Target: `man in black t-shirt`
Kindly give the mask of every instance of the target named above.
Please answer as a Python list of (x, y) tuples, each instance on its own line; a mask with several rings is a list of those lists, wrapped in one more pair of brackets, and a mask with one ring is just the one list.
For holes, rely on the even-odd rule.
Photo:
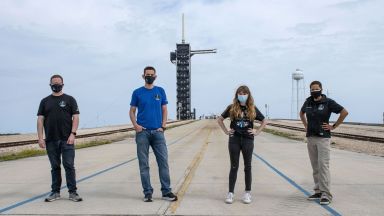
[[(313, 177), (315, 185), (314, 188), (315, 193), (309, 196), (307, 200), (319, 200), (321, 205), (327, 205), (331, 203), (333, 196), (330, 191), (330, 174), (329, 170), (330, 154), (330, 144), (331, 130), (333, 130), (340, 125), (348, 114), (347, 110), (333, 100), (322, 94), (322, 84), (318, 81), (313, 81), (310, 85), (311, 97), (307, 98), (302, 107), (300, 113), (300, 118), (306, 129), (307, 145), (310, 160), (313, 171)], [(332, 125), (329, 124), (329, 120), (332, 113), (340, 114), (340, 115), (336, 122)]]
[(315, 100), (312, 96), (306, 99), (301, 109), (301, 113), (305, 113), (307, 120), (307, 126), (306, 137), (311, 137), (313, 136), (326, 138), (330, 138), (331, 134), (330, 130), (325, 130), (323, 127), (324, 124), (329, 124), (329, 120), (332, 112), (333, 113), (339, 114), (344, 108), (333, 100), (329, 98), (322, 94), (319, 99), (320, 100)]
[[(61, 174), (61, 156), (63, 161), (63, 165), (66, 173), (66, 180), (69, 193), (69, 199), (76, 202), (82, 201), (82, 199), (77, 192), (74, 163), (75, 153), (75, 137), (79, 122), (79, 111), (76, 100), (72, 96), (64, 94), (62, 91), (63, 85), (63, 78), (59, 75), (53, 75), (50, 80), (50, 85), (52, 90), (52, 94), (41, 100), (38, 112), (37, 127), (38, 138), (39, 146), (46, 149), (51, 166), (51, 174), (52, 178), (51, 193), (45, 200), (47, 202), (51, 202), (60, 198), (60, 189), (62, 181)], [(45, 141), (43, 138), (43, 129), (45, 133)]]

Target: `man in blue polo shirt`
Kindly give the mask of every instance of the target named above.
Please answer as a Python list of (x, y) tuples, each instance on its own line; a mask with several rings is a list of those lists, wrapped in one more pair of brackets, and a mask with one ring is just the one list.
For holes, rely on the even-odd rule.
[[(130, 119), (135, 128), (136, 133), (137, 153), (139, 163), (140, 173), (144, 196), (144, 202), (152, 202), (152, 197), (153, 189), (150, 182), (149, 163), (148, 159), (149, 155), (149, 146), (151, 146), (155, 155), (158, 166), (161, 185), (162, 198), (166, 200), (173, 201), (177, 201), (177, 196), (172, 193), (170, 186), (170, 179), (168, 163), (168, 155), (164, 132), (166, 128), (167, 114), (167, 105), (168, 103), (164, 89), (153, 84), (153, 83), (157, 76), (155, 68), (150, 66), (144, 67), (144, 73), (142, 76), (145, 81), (145, 85), (135, 90), (132, 95), (130, 113)], [(137, 119), (136, 117), (136, 109), (138, 109)]]

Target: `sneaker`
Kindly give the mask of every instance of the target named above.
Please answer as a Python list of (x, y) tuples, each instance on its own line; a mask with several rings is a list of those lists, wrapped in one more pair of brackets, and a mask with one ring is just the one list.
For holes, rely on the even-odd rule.
[(150, 194), (146, 194), (143, 200), (145, 202), (152, 202), (153, 200), (152, 199), (152, 195)]
[(234, 199), (234, 193), (230, 192), (227, 194), (227, 196), (225, 200), (226, 203), (228, 204), (232, 204)]
[(309, 200), (317, 200), (321, 198), (322, 194), (323, 193), (316, 193), (311, 195), (306, 199)]
[(50, 202), (60, 199), (60, 193), (56, 192), (51, 192), (53, 193), (49, 194), (49, 196), (45, 198), (45, 202)]
[(325, 196), (321, 198), (320, 201), (320, 205), (328, 205), (332, 202), (331, 201), (327, 196), (326, 198)]
[(175, 195), (171, 192), (167, 194), (162, 196), (162, 199), (170, 201), (177, 201), (177, 199), (178, 199), (176, 195)]
[(246, 191), (244, 195), (242, 201), (244, 202), (242, 203), (249, 204), (250, 204), (252, 200), (252, 198), (250, 192), (251, 191)]
[(79, 202), (84, 200), (77, 194), (79, 193), (73, 192), (69, 194), (69, 199), (75, 202)]

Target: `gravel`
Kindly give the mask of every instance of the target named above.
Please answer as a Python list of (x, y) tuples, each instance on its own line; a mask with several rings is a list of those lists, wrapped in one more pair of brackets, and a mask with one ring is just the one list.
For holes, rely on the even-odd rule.
[[(331, 137), (331, 147), (335, 148), (355, 152), (368, 154), (370, 155), (384, 157), (384, 143), (380, 143), (356, 140), (336, 137)], [(384, 137), (384, 127), (382, 126), (351, 125), (343, 124), (333, 131), (337, 132), (362, 135), (369, 136)], [(295, 131), (287, 129), (275, 127), (268, 125), (267, 128), (291, 134), (295, 136), (295, 138), (306, 140), (305, 133), (299, 131)], [(269, 122), (278, 124), (282, 124), (291, 126), (300, 127), (304, 128), (300, 121), (276, 120), (269, 120)]]

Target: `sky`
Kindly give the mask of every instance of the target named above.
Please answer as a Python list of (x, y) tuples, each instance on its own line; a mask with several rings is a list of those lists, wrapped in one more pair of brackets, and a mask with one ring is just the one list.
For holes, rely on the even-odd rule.
[(169, 59), (169, 53), (175, 50), (176, 44), (181, 42), (181, 15), (185, 14), (185, 38), (193, 50), (217, 48), (217, 54), (196, 55), (192, 56), (192, 107), (196, 107), (197, 115), (220, 114), (233, 99), (236, 88), (241, 85), (248, 85), (259, 108), (265, 114), (265, 104), (269, 104), (269, 118), (297, 118), (292, 105), (292, 73), (299, 68), (305, 73), (299, 89), (303, 98), (309, 95), (309, 83), (314, 80), (322, 81), (325, 93), (349, 111), (346, 121), (378, 123), (383, 123), (384, 102), (383, 98), (384, 84), (384, 0), (325, 0), (319, 1), (297, 0), (207, 0), (182, 1), (172, 0), (139, 0), (0, 0), (0, 133), (17, 133), (34, 132), (36, 128), (36, 115), (40, 100), (50, 94), (49, 79), (54, 73), (64, 76), (64, 92), (75, 97), (80, 107), (80, 128), (97, 127), (130, 123), (128, 113), (132, 91), (145, 83), (141, 77), (144, 66), (151, 65), (157, 69), (158, 78), (154, 84), (164, 88), (168, 97), (169, 119), (176, 119), (176, 69)]

